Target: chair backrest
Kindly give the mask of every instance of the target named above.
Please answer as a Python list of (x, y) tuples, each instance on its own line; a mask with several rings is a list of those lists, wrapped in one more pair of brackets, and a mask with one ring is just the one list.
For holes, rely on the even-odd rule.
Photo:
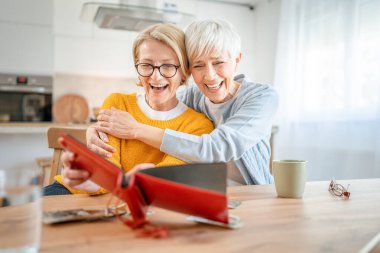
[(62, 152), (62, 148), (58, 141), (58, 139), (61, 133), (65, 133), (70, 135), (86, 145), (86, 127), (50, 127), (47, 132), (48, 146), (49, 148), (53, 148), (54, 152), (51, 164), (51, 168), (50, 171), (46, 172), (45, 176), (44, 185), (48, 185), (54, 183), (54, 177), (60, 173), (60, 159)]

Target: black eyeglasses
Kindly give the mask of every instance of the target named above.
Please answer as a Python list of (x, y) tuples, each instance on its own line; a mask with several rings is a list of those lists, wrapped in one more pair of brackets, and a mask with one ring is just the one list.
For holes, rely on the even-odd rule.
[(335, 179), (332, 179), (330, 183), (329, 188), (330, 193), (336, 196), (347, 198), (351, 197), (350, 196), (350, 191), (349, 193), (348, 189), (350, 185), (348, 184), (346, 189), (343, 185), (335, 183)]
[(176, 75), (177, 71), (180, 66), (181, 65), (167, 64), (163, 64), (159, 66), (155, 66), (151, 64), (145, 63), (140, 63), (135, 65), (137, 71), (140, 76), (145, 77), (150, 77), (153, 73), (156, 67), (161, 75), (162, 76), (166, 78), (170, 78)]

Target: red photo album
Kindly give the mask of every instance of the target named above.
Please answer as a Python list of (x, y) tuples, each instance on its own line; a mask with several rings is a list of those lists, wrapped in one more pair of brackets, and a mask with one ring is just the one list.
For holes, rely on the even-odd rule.
[(184, 165), (159, 167), (142, 170), (127, 178), (124, 171), (112, 163), (91, 151), (87, 147), (70, 136), (65, 134), (60, 134), (63, 139), (61, 143), (64, 149), (74, 153), (74, 160), (73, 165), (79, 169), (85, 169), (91, 173), (90, 179), (110, 192), (114, 194), (127, 204), (130, 210), (134, 226), (144, 225), (147, 221), (146, 216), (148, 206), (151, 205), (170, 210), (203, 218), (225, 224), (229, 224), (226, 190), (226, 181), (227, 173), (226, 164), (222, 163), (206, 164), (190, 164)]

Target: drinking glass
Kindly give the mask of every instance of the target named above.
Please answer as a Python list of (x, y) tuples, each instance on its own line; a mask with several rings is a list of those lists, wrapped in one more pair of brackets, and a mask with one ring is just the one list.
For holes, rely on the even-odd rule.
[(21, 168), (15, 169), (0, 169), (0, 252), (5, 253), (13, 253), (17, 252), (22, 253), (26, 252), (31, 253), (38, 252), (40, 244), (42, 207), (41, 206), (41, 186), (42, 178), (41, 171), (35, 169)]

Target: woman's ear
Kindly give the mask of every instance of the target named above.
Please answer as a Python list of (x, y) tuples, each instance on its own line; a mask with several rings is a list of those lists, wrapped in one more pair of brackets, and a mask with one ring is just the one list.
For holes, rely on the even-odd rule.
[(180, 71), (180, 75), (181, 79), (180, 85), (181, 85), (185, 84), (186, 80), (186, 76), (184, 75), (182, 71)]
[(141, 81), (139, 76), (138, 78), (138, 82), (137, 80), (136, 85), (142, 87)]
[(235, 72), (236, 70), (239, 65), (242, 58), (242, 54), (240, 51), (237, 56), (235, 58)]

